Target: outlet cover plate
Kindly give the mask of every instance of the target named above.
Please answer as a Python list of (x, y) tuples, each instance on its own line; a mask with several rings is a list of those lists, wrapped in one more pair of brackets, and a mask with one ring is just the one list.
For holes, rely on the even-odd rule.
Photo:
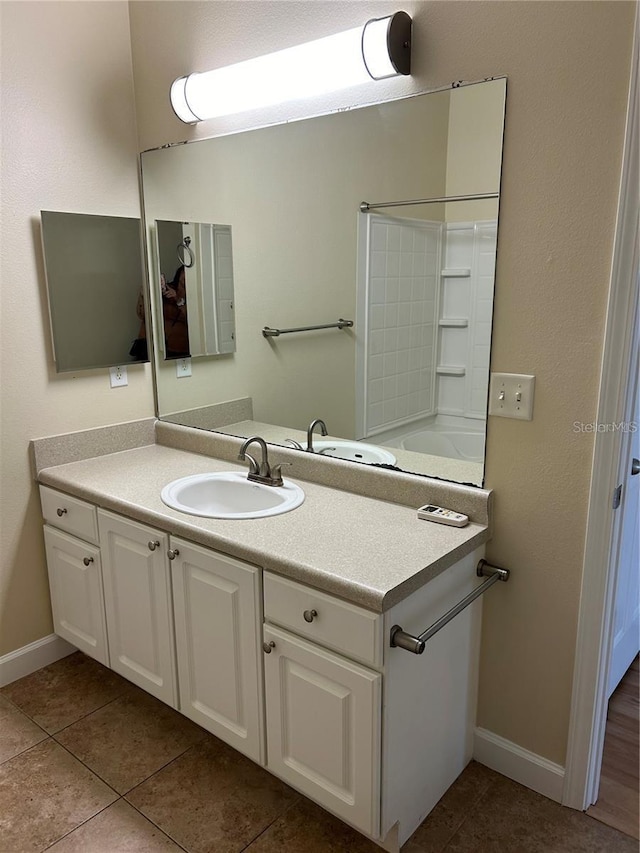
[(489, 415), (526, 420), (532, 420), (535, 379), (535, 375), (528, 375), (501, 373), (491, 373), (489, 397)]
[(125, 366), (118, 366), (110, 368), (110, 382), (111, 388), (126, 386), (128, 385), (127, 370)]
[(192, 375), (191, 358), (179, 358), (176, 362), (176, 374), (177, 378), (189, 377)]

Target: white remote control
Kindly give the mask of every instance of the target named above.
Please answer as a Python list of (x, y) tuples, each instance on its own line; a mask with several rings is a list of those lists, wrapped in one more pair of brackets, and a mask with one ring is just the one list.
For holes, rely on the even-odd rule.
[(454, 511), (433, 505), (426, 505), (418, 509), (418, 518), (432, 521), (438, 523), (459, 527), (463, 527), (467, 525), (469, 521), (468, 516)]

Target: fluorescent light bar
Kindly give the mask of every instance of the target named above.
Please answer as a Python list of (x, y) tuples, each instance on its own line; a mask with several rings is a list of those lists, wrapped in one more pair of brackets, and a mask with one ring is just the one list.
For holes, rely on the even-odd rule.
[(367, 82), (410, 73), (411, 45), (411, 17), (402, 11), (384, 18), (370, 20), (363, 26), (301, 45), (204, 73), (194, 73), (174, 80), (170, 90), (171, 104), (176, 114), (184, 123), (191, 123), (298, 99), (312, 97)]

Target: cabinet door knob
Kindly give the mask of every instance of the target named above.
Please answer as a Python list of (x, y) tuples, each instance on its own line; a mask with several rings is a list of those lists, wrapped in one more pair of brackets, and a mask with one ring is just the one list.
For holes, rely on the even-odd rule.
[(57, 512), (58, 517), (62, 517), (65, 513), (66, 515), (68, 511), (66, 508), (57, 508), (56, 512)]
[(169, 560), (173, 560), (178, 556), (179, 556), (180, 552), (178, 549), (171, 549), (167, 551), (167, 555)]
[(304, 620), (311, 624), (318, 615), (317, 611), (314, 609), (310, 610), (305, 610), (303, 614)]
[(263, 645), (263, 649), (266, 654), (270, 654), (273, 648), (275, 648), (275, 643), (274, 641), (270, 641), (268, 642), (264, 642)]
[(148, 543), (148, 547), (150, 551), (154, 551), (160, 546), (160, 542), (158, 541), (149, 541)]
[(88, 567), (88, 566), (94, 562), (94, 558), (92, 557), (84, 557), (83, 560), (84, 565)]

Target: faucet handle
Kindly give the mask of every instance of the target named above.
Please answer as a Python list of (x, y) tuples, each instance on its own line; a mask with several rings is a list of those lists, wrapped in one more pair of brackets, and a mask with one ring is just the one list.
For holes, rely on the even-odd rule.
[(282, 472), (281, 470), (283, 466), (290, 466), (293, 464), (289, 462), (283, 462), (272, 466), (271, 471), (271, 478), (273, 482), (273, 485), (277, 485), (279, 486), (283, 485)]

